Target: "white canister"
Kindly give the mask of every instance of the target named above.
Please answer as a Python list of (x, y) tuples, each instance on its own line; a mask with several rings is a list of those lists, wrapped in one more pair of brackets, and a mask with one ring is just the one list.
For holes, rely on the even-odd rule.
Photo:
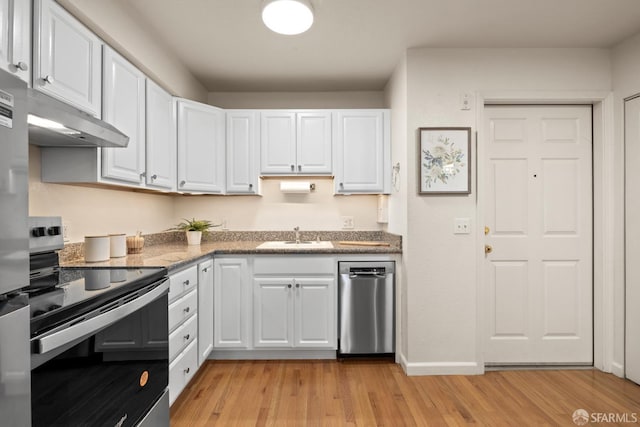
[(126, 238), (126, 234), (109, 234), (110, 244), (110, 257), (113, 258), (124, 257), (127, 255)]
[(109, 260), (110, 256), (110, 239), (108, 235), (103, 236), (85, 236), (84, 241), (85, 262), (94, 262), (105, 261)]

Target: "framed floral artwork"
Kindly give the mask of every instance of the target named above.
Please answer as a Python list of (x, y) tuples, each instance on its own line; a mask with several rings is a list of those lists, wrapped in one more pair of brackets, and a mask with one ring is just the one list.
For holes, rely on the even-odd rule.
[(445, 127), (439, 128), (431, 127), (419, 128), (419, 163), (418, 167), (419, 173), (419, 194), (470, 194), (471, 190), (471, 152), (471, 127)]

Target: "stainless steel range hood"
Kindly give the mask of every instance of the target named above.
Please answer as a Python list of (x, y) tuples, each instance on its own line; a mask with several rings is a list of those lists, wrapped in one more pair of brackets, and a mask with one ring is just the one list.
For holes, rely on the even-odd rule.
[(127, 147), (130, 138), (111, 125), (94, 117), (87, 113), (34, 89), (28, 89), (28, 101), (29, 143), (36, 145), (54, 147)]

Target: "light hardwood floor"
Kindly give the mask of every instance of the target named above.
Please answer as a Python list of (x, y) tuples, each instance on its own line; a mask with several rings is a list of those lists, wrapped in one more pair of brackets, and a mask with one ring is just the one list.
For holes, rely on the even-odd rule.
[(399, 365), (387, 362), (368, 361), (208, 361), (171, 408), (171, 426), (394, 426), (453, 426), (471, 424), (478, 426), (533, 426), (546, 425), (575, 426), (571, 415), (578, 409), (584, 409), (593, 417), (618, 417), (618, 422), (592, 423), (601, 426), (627, 426), (640, 424), (640, 385), (594, 370), (522, 370), (496, 371), (477, 376), (406, 376)]

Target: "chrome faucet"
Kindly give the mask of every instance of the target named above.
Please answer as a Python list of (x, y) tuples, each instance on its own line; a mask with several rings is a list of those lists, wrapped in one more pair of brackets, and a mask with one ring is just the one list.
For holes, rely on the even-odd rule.
[(300, 228), (301, 227), (298, 226), (294, 227), (295, 235), (295, 242), (296, 244), (300, 244)]

